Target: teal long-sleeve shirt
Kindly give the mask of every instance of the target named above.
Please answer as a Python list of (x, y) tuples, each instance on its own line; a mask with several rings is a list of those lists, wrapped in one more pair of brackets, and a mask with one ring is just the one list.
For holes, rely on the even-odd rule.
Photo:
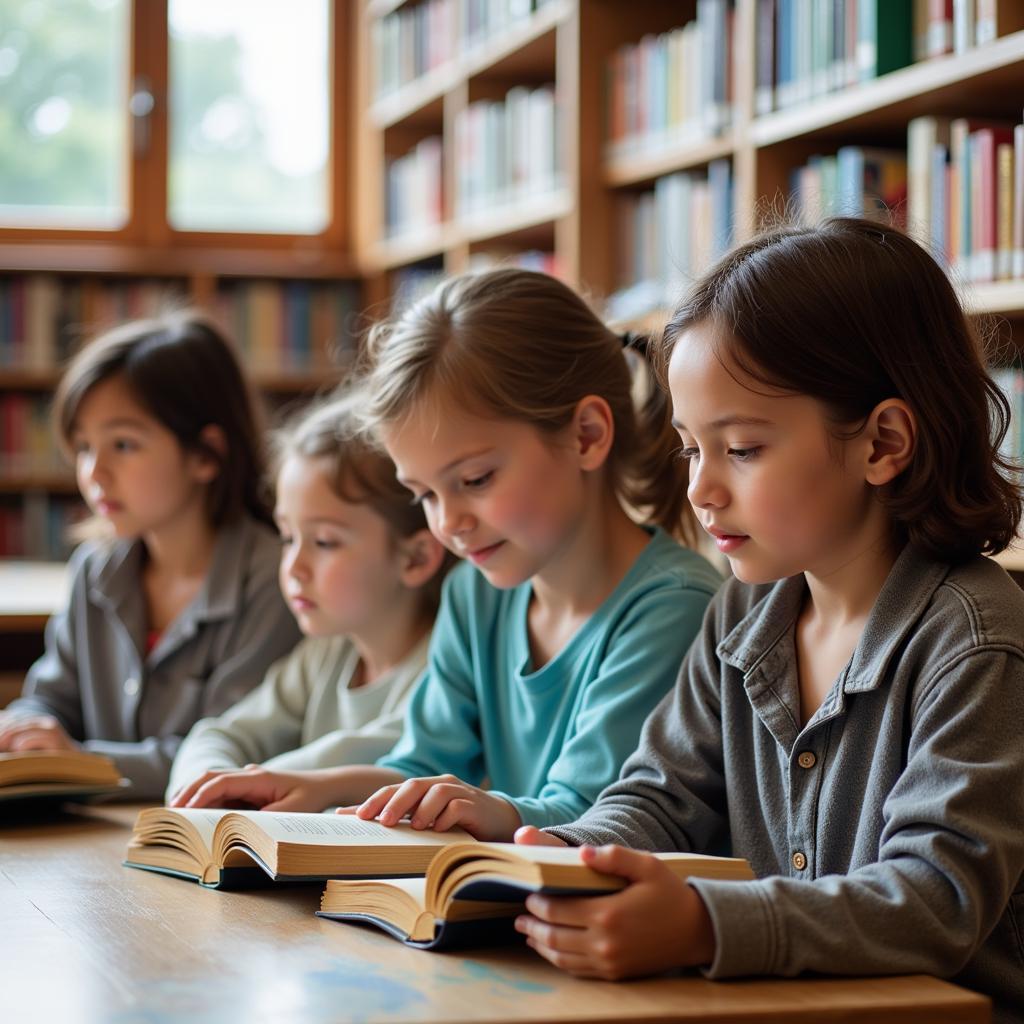
[(376, 763), (410, 777), (450, 773), (473, 785), (489, 784), (491, 791), (514, 804), (524, 824), (542, 826), (570, 822), (591, 806), (602, 789), (617, 778), (623, 761), (636, 748), (643, 720), (674, 684), (681, 661), (700, 628), (705, 609), (720, 584), (720, 576), (703, 557), (680, 546), (661, 530), (653, 530), (650, 542), (612, 593), (558, 654), (539, 670), (532, 671), (526, 618), (533, 588), (529, 582), (508, 590), (494, 589), (471, 564), (460, 565), (449, 575), (433, 634), (427, 673), (411, 699), (402, 737), (392, 752)]

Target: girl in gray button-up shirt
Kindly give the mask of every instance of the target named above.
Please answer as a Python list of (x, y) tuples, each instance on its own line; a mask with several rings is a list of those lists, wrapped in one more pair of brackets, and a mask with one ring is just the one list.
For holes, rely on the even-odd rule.
[[(811, 972), (859, 975), (925, 972), (954, 979), (992, 997), (996, 1020), (1024, 1022), (1024, 595), (991, 558), (1013, 540), (1022, 513), (1017, 477), (1000, 450), (1008, 419), (1007, 403), (984, 370), (980, 344), (944, 274), (922, 248), (898, 232), (867, 221), (836, 219), (814, 229), (778, 229), (734, 251), (698, 285), (665, 332), (667, 380), (690, 477), (690, 501), (737, 575), (716, 596), (673, 691), (655, 711), (621, 777), (578, 822), (549, 830), (568, 844), (622, 844), (584, 852), (589, 864), (632, 881), (621, 894), (586, 901), (531, 897), (517, 925), (544, 956), (575, 974), (619, 977), (699, 964), (713, 977)], [(656, 859), (620, 847), (729, 853), (749, 859), (757, 882), (677, 881)], [(535, 830), (523, 829), (519, 842), (554, 841)]]
[(162, 794), (176, 749), (195, 720), (224, 711), (259, 682), (269, 665), (292, 648), (300, 635), (277, 587), (278, 546), (261, 490), (262, 446), (248, 387), (229, 345), (213, 327), (189, 313), (128, 324), (88, 344), (70, 365), (56, 393), (55, 412), (60, 435), (74, 459), (79, 486), (106, 537), (84, 543), (72, 556), (70, 602), (47, 626), (45, 653), (28, 672), (22, 697), (0, 714), (0, 750), (83, 748), (111, 756), (132, 786), (125, 794), (138, 799)]

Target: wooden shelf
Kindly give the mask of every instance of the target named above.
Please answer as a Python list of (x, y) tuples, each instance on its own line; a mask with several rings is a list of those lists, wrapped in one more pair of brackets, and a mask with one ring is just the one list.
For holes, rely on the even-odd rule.
[(915, 64), (853, 87), (822, 96), (808, 103), (757, 118), (750, 125), (749, 138), (754, 146), (763, 147), (814, 134), (827, 134), (839, 128), (844, 135), (888, 127), (904, 127), (911, 118), (926, 114), (938, 115), (999, 114), (993, 104), (1000, 104), (1020, 117), (1020, 96), (1024, 83), (1024, 34), (1023, 30), (958, 55), (950, 55)]
[(716, 159), (732, 156), (734, 149), (734, 138), (730, 133), (719, 138), (699, 139), (656, 148), (642, 149), (632, 152), (609, 153), (605, 166), (605, 183), (611, 187), (633, 186), (647, 184), (664, 175), (700, 166)]
[(382, 240), (373, 248), (373, 262), (378, 268), (387, 270), (441, 256), (454, 243), (456, 231), (451, 224), (442, 224), (431, 230)]
[(221, 277), (332, 278), (350, 279), (359, 276), (355, 263), (349, 256), (299, 247), (271, 251), (263, 250), (204, 248), (154, 248), (97, 242), (93, 243), (0, 243), (0, 272), (46, 272), (108, 275), (186, 277), (203, 274)]
[(42, 491), (63, 494), (78, 494), (78, 488), (74, 477), (66, 473), (53, 472), (49, 473), (15, 474), (0, 476), (0, 494), (19, 494), (30, 491)]
[(567, 189), (560, 190), (507, 206), (500, 206), (460, 218), (458, 228), (464, 241), (470, 243), (486, 241), (511, 240), (541, 226), (549, 225), (572, 212), (574, 199)]
[(963, 293), (964, 302), (971, 312), (982, 314), (1024, 315), (1024, 280), (1017, 279), (997, 282), (968, 284), (964, 286)]
[(55, 369), (35, 371), (31, 371), (12, 369), (0, 369), (0, 391), (11, 390), (34, 391), (51, 391), (55, 389), (59, 380), (59, 372)]
[(443, 97), (466, 79), (485, 76), (519, 78), (546, 77), (555, 67), (555, 28), (568, 18), (573, 8), (564, 0), (556, 0), (527, 19), (512, 26), (496, 38), (485, 40), (389, 94), (374, 101), (369, 112), (370, 121), (376, 129), (383, 130), (401, 125), (410, 127), (437, 124), (439, 131), (443, 117)]

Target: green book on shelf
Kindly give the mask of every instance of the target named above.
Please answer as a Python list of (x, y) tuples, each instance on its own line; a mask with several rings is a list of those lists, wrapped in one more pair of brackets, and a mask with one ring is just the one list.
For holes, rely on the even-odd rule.
[(866, 81), (909, 65), (913, 59), (913, 0), (859, 0), (857, 8), (858, 26), (857, 61), (860, 81)]

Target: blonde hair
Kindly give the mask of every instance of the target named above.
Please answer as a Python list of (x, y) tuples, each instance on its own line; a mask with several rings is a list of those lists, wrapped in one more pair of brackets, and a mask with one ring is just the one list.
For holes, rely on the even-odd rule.
[[(317, 462), (324, 469), (329, 486), (343, 502), (367, 505), (386, 522), (393, 538), (403, 539), (428, 528), (422, 507), (413, 503), (409, 491), (397, 481), (395, 466), (387, 454), (370, 444), (362, 434), (359, 412), (362, 395), (354, 389), (350, 389), (303, 410), (272, 434), (273, 469), (276, 477), (287, 458), (297, 457)], [(439, 605), (441, 586), (447, 570), (454, 562), (454, 557), (447, 553), (442, 567), (422, 590), (426, 610), (433, 614)]]
[(399, 421), (427, 394), (442, 395), (461, 407), (480, 411), (485, 415), (528, 423), (552, 436), (570, 424), (579, 400), (592, 394), (607, 400), (614, 419), (615, 435), (608, 463), (609, 480), (618, 498), (642, 517), (691, 542), (694, 537), (694, 518), (686, 497), (686, 479), (672, 463), (677, 443), (665, 394), (648, 380), (647, 394), (638, 409), (625, 347), (638, 339), (623, 339), (607, 327), (573, 289), (547, 275), (513, 267), (451, 277), (392, 321), (378, 324), (368, 333), (362, 373), (368, 399), (361, 412), (365, 427), (376, 434), (384, 424)]

